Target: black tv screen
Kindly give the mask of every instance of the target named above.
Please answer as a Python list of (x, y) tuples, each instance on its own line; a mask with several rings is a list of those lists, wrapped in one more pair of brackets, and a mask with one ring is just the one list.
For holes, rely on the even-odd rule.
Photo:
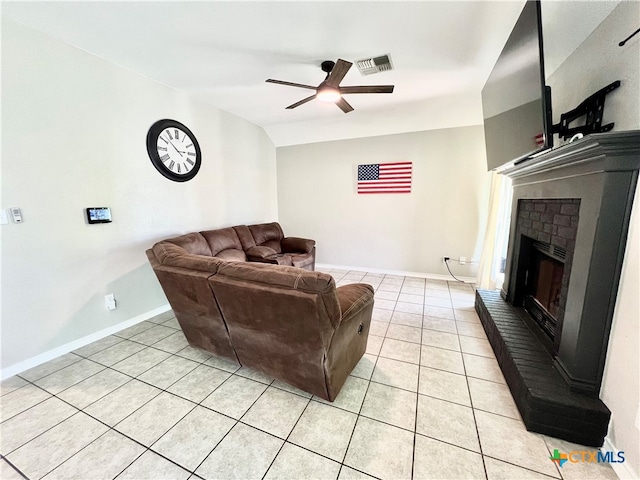
[(527, 1), (482, 91), (483, 116), (488, 170), (492, 170), (511, 162), (518, 162), (552, 146), (550, 91), (545, 87), (544, 64), (542, 38), (541, 13), (539, 1)]

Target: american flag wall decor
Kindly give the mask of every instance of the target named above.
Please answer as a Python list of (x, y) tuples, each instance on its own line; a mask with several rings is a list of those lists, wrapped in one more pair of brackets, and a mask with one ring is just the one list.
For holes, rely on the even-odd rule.
[(389, 163), (358, 165), (358, 173), (357, 194), (364, 194), (410, 193), (412, 180), (412, 162), (396, 162), (394, 163)]

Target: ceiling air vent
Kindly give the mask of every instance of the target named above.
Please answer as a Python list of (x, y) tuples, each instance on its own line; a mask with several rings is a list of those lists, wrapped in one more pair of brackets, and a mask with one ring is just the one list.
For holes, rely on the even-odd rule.
[(368, 75), (390, 70), (394, 69), (393, 68), (389, 54), (376, 57), (359, 60), (356, 63), (359, 70), (362, 75)]

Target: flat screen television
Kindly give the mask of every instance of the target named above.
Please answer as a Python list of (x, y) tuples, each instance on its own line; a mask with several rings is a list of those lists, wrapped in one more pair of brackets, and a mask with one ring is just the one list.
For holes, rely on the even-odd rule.
[(482, 91), (483, 117), (488, 170), (492, 170), (511, 162), (521, 162), (542, 151), (551, 148), (553, 144), (550, 88), (545, 86), (544, 60), (540, 1), (527, 1)]

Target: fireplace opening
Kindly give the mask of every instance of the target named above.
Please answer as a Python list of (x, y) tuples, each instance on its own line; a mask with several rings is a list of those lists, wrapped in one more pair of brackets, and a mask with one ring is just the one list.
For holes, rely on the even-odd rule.
[(560, 350), (565, 313), (579, 220), (580, 198), (535, 198), (533, 199), (519, 199), (517, 205), (517, 219), (514, 228), (516, 233), (512, 256), (512, 264), (508, 279), (508, 289), (504, 298), (515, 307), (523, 307), (526, 311), (523, 320), (545, 348), (551, 356), (555, 357)]
[(553, 246), (544, 242), (534, 241), (530, 251), (528, 267), (525, 272), (524, 297), (524, 307), (542, 330), (552, 341), (555, 339), (562, 298), (562, 284), (564, 273), (564, 261), (566, 257), (566, 251), (562, 248)]

